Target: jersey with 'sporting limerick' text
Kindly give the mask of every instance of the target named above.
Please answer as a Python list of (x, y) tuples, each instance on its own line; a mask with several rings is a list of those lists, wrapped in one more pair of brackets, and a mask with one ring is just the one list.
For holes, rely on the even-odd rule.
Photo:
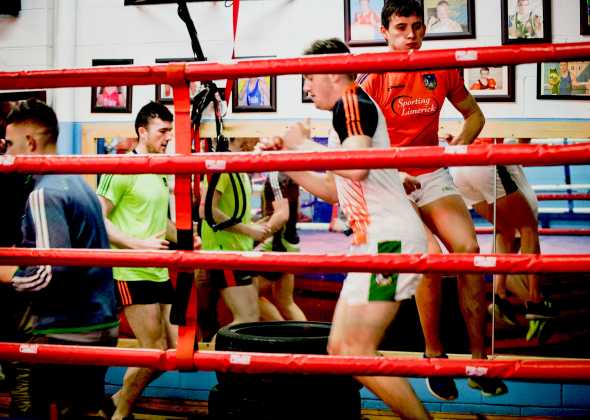
[[(364, 180), (356, 181), (335, 175), (336, 186), (340, 205), (354, 233), (353, 244), (358, 245), (372, 241), (401, 239), (423, 237), (424, 231), (422, 224), (407, 198), (396, 169), (372, 169)], [(336, 104), (333, 109), (332, 129), (329, 138), (329, 148), (341, 148), (344, 141), (352, 136), (366, 136), (371, 138), (371, 148), (389, 148), (389, 140), (384, 117), (374, 101), (358, 85), (353, 84)]]
[[(449, 99), (454, 104), (460, 103), (468, 97), (463, 78), (459, 70), (455, 69), (441, 70), (410, 72), (393, 72), (378, 74), (369, 74), (362, 82), (363, 89), (372, 97), (382, 110), (386, 120), (390, 145), (395, 147), (402, 146), (437, 146), (440, 114), (445, 98)], [(431, 172), (439, 168), (408, 168), (403, 170), (412, 175), (417, 175)]]

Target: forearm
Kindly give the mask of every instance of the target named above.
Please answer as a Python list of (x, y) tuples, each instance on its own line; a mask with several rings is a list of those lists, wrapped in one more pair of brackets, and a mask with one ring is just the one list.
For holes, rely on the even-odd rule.
[(109, 241), (110, 243), (116, 247), (122, 249), (139, 249), (137, 239), (123, 232), (108, 219), (106, 218), (104, 219)]
[(331, 181), (327, 173), (321, 173), (309, 171), (303, 172), (287, 172), (287, 175), (296, 183), (315, 196), (325, 201), (333, 204), (338, 202), (337, 192), (335, 186)]
[[(241, 222), (234, 225), (224, 229), (226, 231), (234, 233), (238, 233), (244, 235), (250, 236), (247, 224)], [(219, 224), (226, 221), (231, 218), (218, 208), (213, 207), (212, 210), (213, 217), (216, 224)]]
[(479, 108), (473, 112), (466, 117), (465, 118), (460, 134), (454, 139), (453, 144), (458, 145), (467, 145), (472, 143), (479, 134), (483, 128), (485, 124), (485, 118), (483, 114)]

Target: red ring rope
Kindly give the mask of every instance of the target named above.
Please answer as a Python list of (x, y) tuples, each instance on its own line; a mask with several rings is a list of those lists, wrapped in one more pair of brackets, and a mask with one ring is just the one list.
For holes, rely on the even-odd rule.
[(405, 272), (428, 273), (482, 272), (506, 273), (579, 272), (590, 271), (590, 254), (554, 255), (502, 254), (404, 254), (352, 255), (259, 252), (161, 251), (54, 249), (0, 248), (0, 265), (29, 265), (44, 264), (55, 265), (153, 267), (197, 268), (208, 269), (217, 268), (268, 271), (305, 272)]
[[(251, 373), (294, 373), (360, 375), (433, 376), (481, 376), (535, 380), (541, 379), (578, 380), (590, 380), (590, 360), (497, 360), (417, 359), (385, 357), (302, 355), (200, 351), (193, 354), (193, 365), (196, 370)], [(0, 343), (0, 359), (6, 359), (37, 363), (48, 362), (66, 364), (79, 364), (84, 363), (107, 366), (113, 365), (151, 367), (160, 370), (175, 370), (179, 368), (176, 350), (129, 349), (82, 346), (44, 345), (9, 343)]]
[(342, 150), (321, 152), (213, 153), (194, 154), (189, 156), (183, 155), (136, 155), (132, 156), (120, 155), (96, 156), (39, 156), (31, 155), (9, 156), (0, 156), (0, 172), (49, 173), (110, 173), (133, 174), (143, 173), (178, 174), (223, 172), (258, 172), (282, 170), (294, 171), (315, 169), (334, 170), (339, 169), (425, 167), (521, 164), (540, 165), (579, 164), (590, 163), (590, 146), (581, 144), (553, 146), (545, 145), (505, 145), (477, 145), (444, 147), (434, 146), (355, 150), (354, 152)]
[[(305, 73), (337, 73), (423, 70), (437, 68), (496, 66), (553, 61), (576, 60), (590, 56), (590, 42), (575, 43), (501, 46), (423, 51), (367, 53), (354, 55), (310, 56), (298, 58), (254, 60), (228, 64), (209, 62), (182, 64), (186, 81), (202, 80), (233, 79), (266, 75), (296, 74)], [(153, 66), (125, 66), (93, 68), (9, 72), (0, 72), (0, 89), (19, 89), (119, 85), (147, 85), (173, 83), (168, 79), (167, 64)]]

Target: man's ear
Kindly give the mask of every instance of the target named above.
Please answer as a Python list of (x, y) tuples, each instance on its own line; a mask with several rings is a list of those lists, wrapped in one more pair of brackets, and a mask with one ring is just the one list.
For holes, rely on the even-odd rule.
[(387, 28), (385, 28), (382, 24), (380, 27), (380, 31), (383, 37), (386, 42), (388, 41), (388, 36), (389, 36)]
[(27, 148), (29, 152), (33, 153), (34, 152), (38, 149), (39, 145), (38, 140), (33, 137), (32, 135), (28, 134), (27, 133), (26, 138)]
[(140, 140), (147, 135), (147, 129), (145, 127), (141, 126), (137, 128), (139, 129), (138, 130), (139, 140)]

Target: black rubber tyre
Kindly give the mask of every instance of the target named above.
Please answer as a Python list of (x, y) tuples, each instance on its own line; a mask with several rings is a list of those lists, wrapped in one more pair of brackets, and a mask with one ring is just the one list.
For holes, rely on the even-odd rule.
[(327, 343), (331, 324), (322, 322), (278, 321), (280, 322), (264, 322), (246, 323), (229, 326), (220, 329), (217, 334), (215, 345), (215, 350), (278, 353), (311, 354), (327, 354)]
[[(233, 418), (282, 419), (321, 418), (360, 419), (360, 386), (351, 376), (290, 374), (246, 374), (217, 372), (218, 385), (212, 391), (209, 400), (211, 419)], [(327, 354), (327, 345), (331, 325), (329, 323), (311, 322), (282, 321), (271, 322), (246, 323), (225, 327), (219, 330), (215, 343), (215, 350), (301, 354)]]
[(361, 416), (361, 401), (358, 389), (338, 390), (324, 390), (320, 393), (305, 389), (301, 389), (296, 393), (288, 394), (279, 389), (263, 392), (259, 389), (250, 389), (239, 392), (227, 390), (217, 384), (210, 391), (208, 403), (208, 419), (213, 420), (248, 420), (252, 419), (261, 420), (324, 420), (328, 419), (349, 420), (359, 420)]

